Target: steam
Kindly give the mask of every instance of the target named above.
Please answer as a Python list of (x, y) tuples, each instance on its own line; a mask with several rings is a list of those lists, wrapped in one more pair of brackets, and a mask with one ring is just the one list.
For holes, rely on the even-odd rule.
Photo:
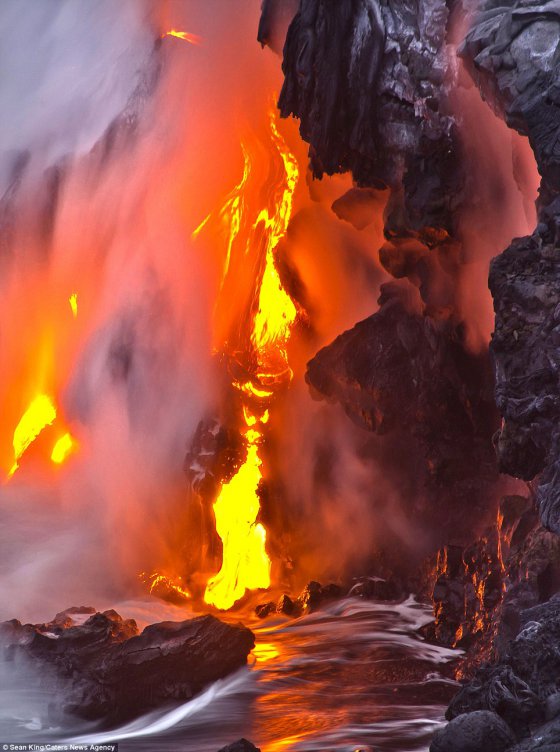
[[(0, 7), (0, 64), (11, 73), (0, 80), (0, 105), (3, 114), (0, 165), (0, 467), (7, 472), (13, 461), (11, 434), (28, 403), (39, 391), (51, 393), (59, 410), (55, 423), (39, 437), (10, 482), (1, 487), (0, 618), (42, 621), (70, 604), (107, 606), (142, 593), (137, 573), (158, 568), (179, 574), (190, 545), (182, 462), (199, 419), (217, 413), (221, 379), (212, 358), (212, 320), (223, 261), (215, 248), (192, 238), (193, 231), (240, 180), (243, 167), (242, 139), (256, 139), (281, 81), (280, 60), (255, 42), (260, 2), (220, 3), (95, 0), (84, 7), (73, 0), (4, 0)], [(370, 225), (360, 231), (335, 216), (329, 206), (352, 186), (348, 176), (299, 185), (293, 219), (281, 251), (310, 320), (292, 339), (289, 355), (295, 381), (271, 420), (276, 457), (267, 461), (285, 495), (286, 517), (292, 520), (302, 576), (343, 577), (351, 569), (358, 571), (384, 532), (421, 549), (422, 535), (410, 529), (400, 498), (404, 490), (383, 467), (381, 452), (336, 409), (313, 401), (303, 380), (306, 361), (342, 331), (375, 311), (380, 283), (388, 278), (376, 259), (382, 242), (382, 205)], [(492, 319), (485, 278), (488, 259), (516, 233), (525, 234), (528, 201), (517, 185), (528, 181), (522, 142), (501, 146), (502, 130), (498, 120), (487, 123), (499, 162), (500, 203), (492, 204), (483, 192), (488, 181), (472, 119), (494, 116), (478, 113), (475, 92), (461, 93), (457, 107), (463, 117), (465, 135), (484, 212), (463, 219), (466, 253), (472, 263), (464, 268), (458, 303), (470, 327), (473, 349), (486, 343)], [(81, 449), (56, 473), (47, 461), (51, 445), (63, 424), (76, 438)], [(302, 167), (308, 158), (294, 122), (285, 122), (283, 132)], [(200, 47), (162, 34), (171, 27), (202, 37)], [(76, 318), (67, 300), (76, 294)], [(496, 211), (505, 219), (497, 230)]]
[(462, 212), (459, 221), (459, 231), (463, 247), (463, 262), (458, 288), (458, 311), (466, 322), (470, 347), (476, 351), (487, 347), (494, 324), (492, 302), (487, 283), (490, 260), (509, 244), (513, 238), (530, 234), (536, 223), (535, 201), (540, 180), (532, 152), (527, 140), (509, 129), (505, 123), (496, 116), (481, 98), (479, 93), (460, 64), (460, 85), (454, 93), (454, 106), (468, 169), (469, 193), (466, 210)]
[[(4, 468), (10, 463), (12, 430), (35, 392), (52, 392), (60, 420), (70, 425), (81, 449), (55, 477), (40, 446), (55, 437), (48, 429), (37, 440), (15, 476), (0, 491), (0, 513), (8, 541), (2, 555), (0, 577), (4, 597), (0, 618), (45, 619), (67, 604), (109, 600), (137, 588), (137, 573), (158, 563), (177, 564), (189, 531), (178, 531), (186, 491), (181, 467), (188, 442), (201, 416), (212, 409), (216, 397), (211, 352), (210, 322), (218, 277), (217, 258), (202, 263), (190, 235), (236, 172), (241, 157), (238, 132), (230, 127), (244, 107), (230, 37), (233, 26), (253, 39), (254, 29), (225, 7), (221, 21), (195, 3), (168, 6), (131, 0), (116, 5), (105, 0), (89, 4), (87, 12), (62, 0), (43, 4), (12, 2), (2, 4), (3, 53), (15, 75), (0, 91), (4, 119), (0, 173), (6, 187), (2, 201), (2, 217), (8, 242), (3, 259), (0, 345), (2, 424), (0, 459)], [(158, 40), (163, 22), (202, 34), (205, 47), (195, 48), (179, 39)], [(77, 315), (74, 320), (67, 298), (77, 294)]]

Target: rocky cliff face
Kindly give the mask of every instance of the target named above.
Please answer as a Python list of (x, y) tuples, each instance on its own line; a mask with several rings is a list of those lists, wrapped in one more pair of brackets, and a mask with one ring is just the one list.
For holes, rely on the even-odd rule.
[(466, 162), (450, 96), (457, 78), (455, 52), (449, 43), (450, 9), (444, 0), (394, 2), (367, 0), (333, 3), (322, 0), (302, 0), (288, 31), (283, 60), (285, 80), (278, 103), (282, 114), (299, 117), (302, 137), (309, 142), (310, 167), (316, 177), (350, 170), (358, 187), (332, 205), (336, 213), (346, 216), (353, 207), (360, 226), (368, 192), (385, 189), (390, 194), (385, 215), (385, 243), (378, 249), (380, 265), (399, 282), (382, 287), (379, 311), (321, 350), (309, 364), (306, 378), (316, 394), (340, 403), (352, 420), (366, 430), (388, 436), (408, 459), (394, 470), (397, 478), (412, 476), (426, 526), (438, 516), (440, 537), (463, 530), (463, 538), (485, 526), (496, 513), (498, 474), (491, 438), (500, 425), (492, 395), (492, 373), (487, 351), (476, 355), (468, 351), (464, 322), (459, 312), (458, 287), (463, 262), (458, 218), (468, 199)]
[(490, 288), (494, 298), (496, 324), (491, 346), (495, 361), (497, 406), (504, 417), (498, 443), (500, 466), (503, 471), (528, 480), (538, 477), (537, 500), (543, 524), (551, 530), (560, 533), (560, 454), (559, 431), (560, 389), (558, 384), (560, 329), (560, 290), (558, 252), (560, 205), (558, 195), (560, 191), (560, 100), (558, 76), (560, 68), (558, 28), (560, 9), (557, 2), (520, 2), (513, 8), (491, 8), (480, 14), (466, 38), (461, 52), (483, 94), (513, 128), (528, 136), (543, 179), (538, 204), (538, 224), (532, 236), (515, 240), (491, 265)]
[(383, 435), (389, 434), (404, 449), (409, 439), (406, 466), (401, 460), (395, 472), (405, 476), (413, 464), (418, 484), (427, 502), (414, 517), (417, 525), (434, 525), (437, 518), (441, 534), (459, 538), (457, 527), (467, 536), (485, 519), (493, 489), (498, 480), (492, 437), (498, 425), (497, 416), (492, 397), (492, 377), (486, 353), (475, 355), (465, 350), (462, 330), (452, 315), (428, 316), (419, 302), (418, 294), (408, 285), (390, 283), (382, 287), (379, 312), (357, 324), (319, 352), (309, 363), (306, 378), (313, 390), (329, 400), (339, 402), (349, 417), (362, 428)]
[[(282, 114), (300, 118), (302, 137), (310, 143), (310, 165), (315, 176), (350, 170), (359, 186), (371, 189), (387, 188), (391, 192), (385, 217), (386, 244), (379, 251), (381, 265), (401, 283), (382, 289), (379, 311), (328, 345), (309, 363), (307, 379), (315, 394), (340, 403), (352, 420), (371, 432), (412, 436), (425, 461), (424, 479), (433, 499), (468, 505), (467, 496), (456, 492), (470, 483), (474, 498), (482, 498), (480, 478), (490, 491), (497, 470), (534, 483), (535, 499), (506, 498), (481, 537), (467, 545), (449, 545), (441, 548), (433, 596), (441, 640), (466, 646), (480, 633), (486, 656), (495, 663), (477, 674), (449, 708), (450, 726), (434, 740), (433, 750), (504, 750), (555, 749), (560, 738), (553, 718), (560, 708), (552, 647), (558, 626), (558, 604), (552, 597), (559, 590), (560, 476), (560, 289), (558, 259), (560, 215), (560, 66), (560, 3), (523, 0), (515, 3), (361, 0), (332, 4), (322, 0), (301, 0), (284, 48), (285, 81), (279, 103)], [(531, 143), (542, 180), (534, 234), (517, 240), (492, 262), (489, 284), (497, 317), (491, 346), (496, 405), (503, 422), (496, 434), (497, 467), (491, 449), (492, 432), (498, 427), (489, 394), (491, 360), (484, 352), (477, 361), (463, 344), (454, 279), (460, 274), (462, 249), (456, 219), (468, 201), (468, 156), (463, 153), (449, 93), (456, 84), (454, 54), (449, 45), (451, 11), (470, 10), (472, 24), (459, 54), (490, 107)], [(528, 736), (530, 727), (548, 720), (540, 743)], [(463, 459), (467, 476), (453, 471)]]
[(501, 470), (535, 483), (537, 507), (544, 528), (533, 520), (512, 553), (492, 663), (479, 669), (451, 703), (446, 717), (452, 722), (435, 737), (431, 749), (481, 750), (491, 748), (520, 752), (557, 749), (560, 743), (560, 708), (557, 657), (559, 618), (558, 591), (560, 587), (558, 563), (560, 523), (559, 358), (560, 289), (558, 260), (560, 171), (558, 140), (560, 125), (558, 77), (560, 70), (559, 3), (542, 2), (518, 1), (514, 7), (493, 7), (496, 3), (487, 3), (467, 35), (461, 52), (484, 97), (510, 126), (529, 137), (542, 179), (538, 207), (538, 224), (532, 236), (517, 239), (492, 262), (489, 281), (497, 317), (491, 347), (495, 362), (496, 402), (504, 420), (496, 443)]
[(395, 191), (394, 224), (416, 230), (429, 226), (451, 228), (453, 224), (453, 205), (460, 191), (461, 179), (454, 125), (445, 96), (446, 86), (452, 76), (447, 52), (446, 31), (449, 13), (444, 0), (390, 2), (386, 0), (349, 0), (343, 3), (333, 3), (328, 0), (303, 0), (287, 34), (283, 65), (285, 80), (279, 99), (281, 115), (299, 117), (301, 134), (310, 145), (310, 164), (315, 177), (350, 170), (358, 184), (369, 186), (391, 186)]

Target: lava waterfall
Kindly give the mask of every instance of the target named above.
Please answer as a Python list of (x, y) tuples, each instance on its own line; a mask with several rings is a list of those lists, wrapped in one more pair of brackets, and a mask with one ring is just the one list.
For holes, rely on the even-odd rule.
[(371, 750), (462, 752), (553, 750), (560, 744), (560, 688), (555, 643), (560, 626), (559, 388), (558, 132), (559, 12), (557, 2), (469, 0), (120, 0), (4, 0), (0, 7), (1, 58), (0, 235), (0, 741), (21, 750), (44, 746), (207, 752), (293, 752)]

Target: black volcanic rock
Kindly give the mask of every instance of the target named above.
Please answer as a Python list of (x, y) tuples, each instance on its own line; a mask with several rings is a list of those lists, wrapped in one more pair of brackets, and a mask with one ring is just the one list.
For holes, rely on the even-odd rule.
[(560, 5), (554, 0), (518, 0), (514, 3), (502, 3), (497, 7), (490, 7), (478, 16), (463, 45), (461, 52), (484, 96), (509, 125), (523, 135), (527, 134), (535, 154), (540, 172), (548, 186), (557, 191), (560, 181), (560, 87), (558, 78), (560, 67), (558, 26), (560, 22)]
[[(5, 660), (27, 659), (38, 672), (44, 686), (52, 692), (58, 713), (67, 713), (91, 720), (100, 719), (112, 723), (123, 721), (166, 703), (190, 699), (207, 685), (245, 665), (248, 654), (255, 644), (253, 634), (243, 626), (226, 624), (211, 616), (204, 616), (181, 622), (164, 622), (148, 626), (139, 635), (135, 620), (123, 620), (114, 610), (90, 615), (82, 624), (71, 623), (61, 624), (60, 614), (52, 623), (39, 625), (23, 625), (16, 620), (0, 624), (0, 642)], [(75, 611), (62, 612), (74, 622)]]
[(504, 420), (497, 444), (501, 471), (529, 480), (542, 472), (538, 492), (541, 520), (550, 529), (560, 533), (560, 486), (559, 482), (560, 400), (559, 376), (560, 368), (560, 263), (556, 248), (536, 235), (514, 241), (511, 246), (493, 261), (490, 274), (490, 288), (494, 297), (496, 324), (491, 346), (496, 360), (496, 401)]
[(475, 711), (458, 717), (444, 728), (436, 732), (430, 748), (430, 752), (505, 752), (516, 741), (512, 731), (504, 721), (497, 714), (487, 711)]
[(218, 752), (260, 752), (260, 749), (256, 747), (250, 742), (243, 738), (236, 742), (220, 749)]
[(461, 328), (449, 315), (429, 316), (408, 295), (407, 288), (394, 283), (382, 286), (380, 310), (341, 335), (320, 351), (308, 364), (306, 379), (315, 392), (328, 400), (339, 402), (347, 414), (358, 426), (379, 434), (396, 433), (413, 439), (424, 459), (425, 485), (443, 489), (448, 496), (472, 494), (473, 483), (485, 485), (497, 479), (492, 438), (498, 424), (492, 393), (492, 375), (485, 354), (475, 355), (466, 351)]
[(513, 6), (490, 7), (477, 18), (463, 45), (462, 54), (482, 93), (511, 126), (529, 138), (543, 179), (538, 204), (538, 224), (533, 236), (515, 240), (491, 265), (490, 282), (496, 315), (496, 325), (491, 347), (496, 361), (496, 401), (505, 420), (497, 442), (501, 470), (528, 480), (539, 476), (537, 499), (543, 524), (552, 531), (560, 532), (560, 430), (557, 425), (560, 414), (559, 356), (560, 334), (560, 270), (557, 247), (560, 236), (560, 89), (558, 85), (560, 66), (558, 27), (560, 8), (553, 0), (540, 3), (522, 0)]
[(519, 739), (525, 739), (518, 749), (533, 750), (548, 749), (547, 744), (560, 740), (560, 681), (560, 659), (558, 649), (560, 642), (560, 597), (557, 595), (547, 602), (521, 612), (519, 616), (519, 631), (495, 663), (478, 669), (472, 681), (466, 684), (453, 699), (446, 714), (447, 719), (459, 719), (475, 710), (485, 710), (495, 712), (511, 726)]
[(448, 10), (444, 0), (404, 0), (400, 2), (357, 0), (336, 3), (329, 0), (301, 0), (299, 10), (289, 28), (284, 49), (283, 69), (285, 78), (279, 101), (281, 116), (293, 115), (301, 120), (300, 133), (310, 145), (310, 164), (315, 176), (350, 171), (359, 185), (374, 187), (389, 186), (403, 193), (398, 203), (407, 216), (405, 222), (409, 229), (417, 229), (426, 225), (450, 228), (453, 223), (453, 206), (459, 197), (462, 175), (458, 165), (456, 135), (446, 99), (446, 84), (452, 77), (446, 41)]

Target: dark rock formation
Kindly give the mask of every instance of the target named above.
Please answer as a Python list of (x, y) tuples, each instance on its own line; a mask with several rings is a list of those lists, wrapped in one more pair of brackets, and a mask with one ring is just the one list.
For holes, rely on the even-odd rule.
[(508, 125), (529, 138), (545, 185), (556, 192), (560, 183), (560, 90), (558, 82), (559, 60), (558, 56), (560, 8), (555, 0), (520, 0), (514, 4), (503, 3), (493, 8), (494, 3), (486, 3), (487, 9), (478, 16), (473, 27), (468, 33), (461, 52), (484, 96), (495, 110), (504, 117)]
[(511, 730), (505, 722), (495, 713), (487, 711), (477, 711), (456, 717), (448, 726), (436, 732), (430, 748), (430, 752), (504, 752), (515, 742), (515, 738)]
[[(467, 673), (471, 654), (479, 661), (482, 656), (489, 658), (492, 652), (497, 629), (498, 616), (501, 612), (503, 595), (507, 581), (513, 593), (514, 586), (521, 587), (536, 556), (528, 554), (531, 548), (527, 546), (527, 560), (523, 569), (520, 565), (521, 549), (526, 542), (526, 537), (537, 522), (530, 500), (520, 496), (509, 496), (502, 499), (495, 522), (467, 546), (445, 545), (438, 553), (436, 564), (436, 575), (432, 595), (435, 619), (434, 629), (430, 636), (445, 645), (458, 646), (470, 650), (469, 659), (463, 665), (463, 671)], [(547, 599), (534, 599), (533, 604)]]
[(243, 738), (236, 742), (220, 749), (218, 752), (260, 752), (260, 749), (256, 747), (250, 742)]
[(255, 609), (256, 615), (260, 618), (265, 618), (274, 613), (281, 613), (285, 615), (297, 617), (305, 613), (311, 613), (322, 605), (328, 602), (339, 598), (343, 595), (343, 591), (341, 587), (333, 583), (323, 586), (319, 583), (315, 581), (311, 581), (305, 587), (298, 597), (294, 600), (286, 594), (282, 595), (277, 602), (269, 601), (258, 605)]
[(226, 624), (211, 616), (205, 616), (182, 622), (164, 622), (148, 626), (139, 635), (135, 620), (123, 620), (114, 610), (96, 614), (92, 608), (66, 610), (48, 624), (22, 625), (17, 619), (0, 624), (0, 642), (4, 660), (27, 660), (40, 673), (42, 684), (53, 693), (53, 713), (74, 715), (91, 720), (102, 719), (109, 724), (119, 722), (166, 703), (188, 700), (206, 686), (244, 665), (254, 642), (253, 634), (246, 627)]
[(496, 362), (496, 397), (504, 422), (498, 441), (499, 464), (505, 472), (527, 479), (540, 475), (537, 496), (542, 522), (548, 528), (560, 533), (560, 433), (558, 427), (560, 403), (558, 344), (558, 324), (560, 320), (560, 286), (558, 279), (557, 243), (559, 236), (560, 150), (557, 145), (560, 128), (560, 98), (558, 84), (560, 68), (558, 29), (560, 10), (556, 2), (537, 3), (526, 0), (509, 7), (490, 8), (479, 16), (466, 38), (461, 52), (483, 94), (497, 111), (503, 115), (510, 126), (529, 137), (543, 180), (538, 204), (539, 221), (533, 236), (517, 240), (493, 262), (490, 275), (490, 287), (494, 298), (496, 325), (492, 348)]
[(492, 376), (486, 356), (468, 353), (464, 346), (462, 327), (450, 315), (443, 313), (437, 318), (426, 315), (405, 287), (394, 284), (381, 286), (380, 311), (356, 325), (318, 353), (309, 363), (306, 378), (311, 387), (324, 398), (339, 402), (356, 425), (379, 434), (394, 433), (413, 441), (422, 458), (422, 475), (418, 484), (427, 489), (432, 500), (468, 514), (475, 486), (481, 499), (497, 478), (492, 438), (498, 422), (492, 398)]
[(388, 186), (404, 191), (397, 203), (406, 216), (404, 223), (411, 230), (428, 225), (449, 228), (453, 225), (452, 208), (460, 192), (461, 176), (457, 166), (455, 133), (447, 105), (444, 84), (450, 76), (446, 45), (447, 7), (444, 0), (394, 2), (363, 0), (333, 3), (328, 0), (302, 0), (298, 11), (289, 28), (284, 49), (283, 70), (286, 78), (278, 101), (282, 116), (294, 115), (301, 120), (301, 136), (310, 143), (310, 163), (315, 176), (351, 171), (358, 184), (371, 187)]
[(495, 300), (496, 326), (492, 341), (492, 349), (496, 362), (496, 401), (504, 420), (497, 444), (501, 470), (528, 480), (541, 473), (538, 494), (541, 517), (546, 527), (560, 533), (560, 486), (558, 480), (558, 452), (560, 436), (560, 391), (558, 385), (558, 355), (560, 311), (560, 264), (555, 246), (536, 233), (532, 237), (514, 241), (508, 249), (493, 261), (490, 276), (490, 287)]
[[(560, 738), (560, 694), (560, 660), (557, 647), (560, 639), (560, 598), (556, 595), (548, 602), (523, 611), (519, 614), (520, 626), (517, 634), (494, 664), (480, 668), (472, 681), (464, 686), (451, 702), (446, 715), (448, 719), (468, 717), (474, 710), (485, 710), (494, 712), (506, 721), (516, 733), (518, 739), (527, 739), (518, 749), (530, 750), (543, 749), (553, 740)], [(543, 739), (547, 740), (541, 748)]]

